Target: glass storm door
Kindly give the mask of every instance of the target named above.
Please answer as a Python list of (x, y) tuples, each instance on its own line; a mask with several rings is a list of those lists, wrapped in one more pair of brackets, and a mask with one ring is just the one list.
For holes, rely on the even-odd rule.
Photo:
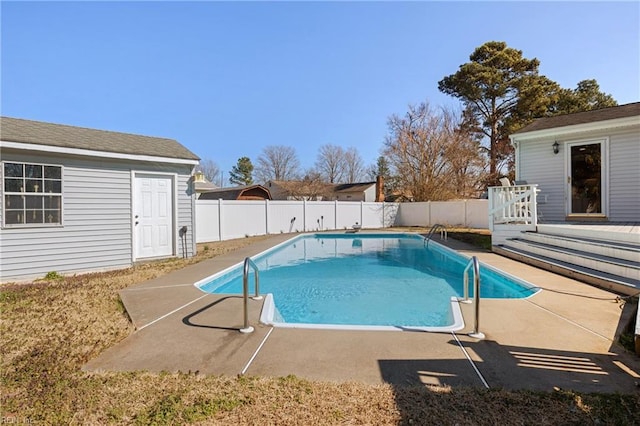
[(570, 145), (569, 172), (569, 189), (570, 193), (569, 202), (570, 203), (569, 210), (570, 214), (583, 215), (603, 215), (603, 181), (602, 177), (603, 161), (603, 142), (594, 142), (596, 143), (578, 144)]

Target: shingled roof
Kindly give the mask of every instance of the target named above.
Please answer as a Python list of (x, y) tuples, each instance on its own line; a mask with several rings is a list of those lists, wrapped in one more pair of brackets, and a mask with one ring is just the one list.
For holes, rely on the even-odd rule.
[(338, 184), (333, 188), (334, 192), (364, 192), (372, 186), (376, 184), (376, 182), (366, 182), (362, 183)]
[(94, 129), (5, 117), (0, 117), (0, 141), (13, 142), (89, 150), (115, 153), (161, 157), (192, 160), (199, 160), (199, 158), (176, 140)]
[(204, 192), (200, 195), (199, 199), (206, 200), (215, 200), (219, 199), (230, 200), (262, 200), (264, 199), (271, 200), (271, 195), (269, 189), (260, 185), (250, 185), (248, 186), (218, 188)]
[(514, 134), (519, 134), (548, 129), (595, 122), (636, 116), (640, 116), (640, 102), (628, 104), (596, 110), (548, 117), (540, 118), (516, 132)]

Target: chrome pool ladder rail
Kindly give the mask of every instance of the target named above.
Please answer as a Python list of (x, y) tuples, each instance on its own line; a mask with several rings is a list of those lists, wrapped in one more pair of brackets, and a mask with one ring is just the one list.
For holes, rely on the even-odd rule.
[(485, 335), (479, 331), (479, 320), (480, 298), (480, 273), (479, 262), (476, 256), (473, 256), (469, 261), (463, 272), (464, 288), (464, 298), (458, 302), (465, 303), (472, 303), (469, 299), (469, 277), (468, 273), (471, 268), (473, 269), (474, 285), (474, 299), (475, 303), (474, 310), (474, 329), (469, 335), (469, 336), (480, 339), (484, 339)]
[(244, 325), (239, 331), (242, 333), (250, 333), (254, 331), (253, 327), (249, 325), (248, 314), (248, 290), (249, 286), (248, 283), (250, 267), (254, 270), (255, 284), (255, 295), (251, 297), (254, 300), (260, 300), (263, 298), (259, 294), (259, 270), (256, 264), (247, 256), (244, 261), (243, 274), (243, 303)]
[(444, 239), (445, 241), (448, 239), (448, 235), (447, 230), (445, 226), (441, 224), (434, 224), (425, 238), (424, 243), (425, 246), (428, 246), (428, 243), (433, 235), (437, 229), (440, 229), (440, 234), (441, 240)]

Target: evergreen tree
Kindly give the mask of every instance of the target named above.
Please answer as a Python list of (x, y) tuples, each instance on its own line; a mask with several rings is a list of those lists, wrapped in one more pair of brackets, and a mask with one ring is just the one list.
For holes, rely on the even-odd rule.
[(513, 148), (510, 143), (508, 136), (539, 117), (585, 111), (618, 105), (611, 95), (601, 92), (596, 80), (582, 80), (574, 90), (561, 88), (557, 83), (538, 73), (539, 63), (538, 59), (527, 59), (522, 56), (522, 51), (508, 47), (504, 42), (490, 41), (475, 49), (470, 58), (470, 62), (461, 65), (457, 72), (443, 78), (438, 84), (440, 91), (460, 99), (464, 105), (464, 126), (467, 131), (484, 136), (488, 142), (485, 148), (489, 158), (489, 183), (495, 181), (505, 165), (513, 169)]
[(378, 156), (376, 163), (370, 166), (368, 172), (368, 177), (370, 181), (375, 181), (378, 176), (382, 176), (384, 180), (384, 194), (388, 195), (392, 193), (396, 190), (397, 186), (397, 177), (392, 174), (391, 166), (389, 162), (385, 156)]
[(376, 164), (371, 166), (369, 172), (369, 178), (374, 181), (377, 176), (382, 176), (386, 181), (391, 175), (391, 171), (388, 160), (383, 156), (379, 156), (377, 159)]
[(572, 113), (600, 109), (610, 107), (617, 106), (617, 103), (613, 97), (600, 91), (599, 83), (594, 79), (580, 81), (575, 89), (562, 89), (559, 94), (559, 98), (557, 103), (552, 110), (551, 114), (555, 115)]
[(229, 182), (236, 185), (251, 185), (253, 182), (252, 174), (254, 167), (251, 161), (248, 157), (242, 157), (238, 159), (237, 164), (233, 166), (230, 172)]
[(445, 77), (438, 83), (439, 91), (461, 99), (467, 110), (475, 119), (479, 129), (488, 139), (488, 147), (490, 174), (492, 178), (497, 177), (501, 161), (509, 156), (511, 147), (508, 141), (508, 134), (524, 121), (544, 115), (557, 98), (560, 86), (545, 77), (538, 74), (539, 61), (535, 59), (527, 59), (522, 56), (522, 51), (510, 48), (504, 42), (490, 41), (477, 48), (470, 56), (470, 62), (461, 65), (456, 73)]

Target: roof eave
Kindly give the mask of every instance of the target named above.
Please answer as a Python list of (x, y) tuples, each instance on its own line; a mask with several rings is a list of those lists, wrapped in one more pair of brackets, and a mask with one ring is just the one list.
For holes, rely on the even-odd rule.
[(557, 137), (580, 132), (585, 132), (607, 130), (617, 128), (636, 126), (640, 125), (640, 116), (633, 116), (607, 120), (597, 121), (595, 122), (564, 126), (532, 131), (528, 132), (516, 133), (509, 136), (512, 143), (516, 141), (524, 141), (534, 139), (540, 139), (552, 136)]
[(55, 146), (7, 141), (0, 140), (0, 148), (9, 149), (15, 149), (29, 151), (53, 153), (72, 155), (95, 157), (125, 160), (149, 162), (192, 165), (198, 165), (200, 160), (194, 159), (178, 158), (133, 154), (111, 152), (91, 150), (77, 148), (59, 147)]

